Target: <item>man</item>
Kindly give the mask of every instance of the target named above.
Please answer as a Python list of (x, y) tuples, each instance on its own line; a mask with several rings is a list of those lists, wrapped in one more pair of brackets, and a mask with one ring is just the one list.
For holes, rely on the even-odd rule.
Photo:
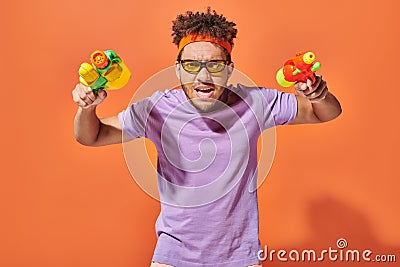
[(210, 9), (203, 13), (188, 12), (177, 17), (173, 24), (173, 42), (179, 47), (175, 71), (183, 89), (159, 92), (130, 106), (118, 115), (100, 119), (96, 116), (96, 108), (106, 97), (106, 92), (100, 89), (96, 96), (90, 88), (78, 84), (73, 91), (73, 98), (78, 106), (75, 122), (75, 135), (78, 142), (90, 146), (101, 146), (123, 142), (123, 131), (130, 139), (145, 137), (154, 142), (158, 152), (158, 183), (161, 200), (161, 211), (156, 223), (158, 239), (151, 267), (164, 266), (188, 267), (193, 266), (234, 267), (261, 266), (257, 255), (259, 249), (257, 191), (249, 189), (254, 187), (254, 176), (257, 172), (257, 140), (262, 131), (276, 125), (314, 123), (319, 123), (335, 119), (341, 112), (340, 104), (329, 91), (325, 81), (318, 75), (314, 84), (310, 82), (295, 84), (296, 95), (264, 88), (226, 85), (234, 67), (230, 54), (237, 31), (234, 23)]

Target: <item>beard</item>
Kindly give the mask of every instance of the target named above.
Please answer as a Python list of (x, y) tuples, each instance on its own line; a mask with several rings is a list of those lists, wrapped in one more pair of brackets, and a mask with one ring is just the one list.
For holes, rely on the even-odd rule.
[(199, 111), (203, 113), (207, 112), (211, 112), (217, 110), (221, 103), (222, 102), (217, 99), (212, 99), (193, 98), (189, 99), (190, 103)]

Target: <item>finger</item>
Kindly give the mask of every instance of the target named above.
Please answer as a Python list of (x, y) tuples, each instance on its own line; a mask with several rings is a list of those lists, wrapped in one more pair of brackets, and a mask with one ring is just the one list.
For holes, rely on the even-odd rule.
[(315, 81), (313, 85), (313, 87), (318, 87), (321, 82), (322, 80), (323, 82), (322, 76), (320, 75), (315, 75)]
[(94, 93), (91, 91), (86, 93), (86, 98), (90, 99), (91, 101), (95, 101), (96, 97)]
[(87, 97), (82, 99), (81, 100), (88, 105), (90, 105), (94, 103), (94, 100), (91, 99)]
[(103, 89), (99, 89), (98, 92), (98, 97), (102, 100), (104, 100), (107, 96), (107, 92)]
[(313, 86), (312, 81), (311, 79), (307, 79), (307, 87), (310, 89), (312, 89), (312, 84)]
[(298, 82), (294, 84), (294, 87), (296, 91), (302, 90), (301, 89), (301, 84), (302, 83)]
[(76, 90), (82, 90), (85, 86), (81, 83), (77, 83), (75, 87)]
[(301, 82), (296, 82), (294, 86), (294, 88), (298, 91), (303, 91), (307, 89), (307, 85), (305, 83)]
[(78, 88), (77, 89), (77, 93), (79, 97), (80, 98), (85, 101), (88, 100), (92, 101), (91, 102), (95, 101), (96, 97), (93, 91), (90, 87), (82, 86)]
[(79, 83), (79, 84), (76, 85), (74, 90), (72, 92), (74, 102), (78, 105), (85, 108), (93, 103), (96, 97), (95, 96), (93, 93), (91, 88), (89, 87), (87, 87)]
[(313, 83), (311, 79), (307, 79), (305, 85), (306, 83), (306, 87), (304, 91), (305, 95), (308, 95), (312, 93), (319, 84), (319, 80), (317, 78), (314, 83)]
[(95, 101), (96, 97), (94, 96), (90, 97), (88, 94), (84, 93), (81, 92), (79, 95), (79, 99), (81, 100), (88, 105), (92, 104)]
[(86, 89), (82, 87), (78, 87), (80, 88), (77, 88), (76, 92), (78, 96), (82, 99), (86, 98)]
[(84, 89), (86, 93), (88, 93), (92, 92), (92, 88), (90, 87), (84, 86)]
[(86, 86), (81, 83), (78, 83), (75, 88), (75, 90), (80, 91), (87, 92), (91, 90), (91, 88)]
[(310, 99), (309, 99), (311, 103), (315, 103), (320, 101), (326, 98), (327, 95), (329, 91), (327, 87), (325, 87), (325, 90), (318, 96), (314, 98)]
[(95, 98), (93, 95), (93, 97), (89, 97), (89, 95), (84, 92), (78, 92), (78, 98), (88, 104), (92, 104), (94, 102)]
[(301, 91), (301, 85), (296, 84), (294, 88), (295, 88), (296, 93), (301, 96), (306, 97), (303, 91), (302, 89)]
[(74, 102), (79, 106), (83, 108), (85, 108), (89, 105), (81, 99), (78, 100)]
[(93, 101), (93, 105), (97, 105), (103, 102), (103, 101), (107, 96), (107, 92), (103, 89), (99, 89), (97, 93), (97, 96), (94, 102)]
[(312, 90), (309, 90), (305, 91), (305, 95), (308, 97), (314, 97), (318, 95), (323, 91), (326, 86), (326, 82), (320, 78), (316, 80), (313, 86)]
[(317, 89), (320, 84), (321, 80), (321, 78), (317, 77), (316, 77), (315, 81), (313, 84), (311, 79), (307, 79), (307, 90), (304, 91), (305, 94), (308, 95), (312, 93)]
[(310, 100), (312, 100), (319, 97), (321, 95), (325, 93), (326, 90), (327, 92), (327, 86), (325, 81), (322, 81), (320, 85), (317, 89), (317, 90), (312, 93), (306, 96)]
[(318, 86), (314, 89), (315, 90), (307, 94), (306, 92), (306, 95), (308, 97), (309, 97), (313, 98), (319, 96), (321, 93), (326, 87), (326, 81), (322, 80), (319, 80), (318, 82)]
[(83, 90), (79, 84), (78, 84), (72, 92), (72, 94), (74, 102), (78, 103), (79, 100), (85, 97), (85, 92), (84, 94)]

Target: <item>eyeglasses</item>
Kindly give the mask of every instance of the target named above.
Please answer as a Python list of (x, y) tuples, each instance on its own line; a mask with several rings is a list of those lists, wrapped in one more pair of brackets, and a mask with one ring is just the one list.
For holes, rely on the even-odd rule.
[(187, 73), (195, 74), (199, 73), (201, 69), (205, 67), (209, 73), (217, 73), (222, 72), (225, 68), (227, 61), (221, 60), (213, 60), (202, 62), (195, 60), (181, 60), (180, 63), (185, 71), (189, 72)]

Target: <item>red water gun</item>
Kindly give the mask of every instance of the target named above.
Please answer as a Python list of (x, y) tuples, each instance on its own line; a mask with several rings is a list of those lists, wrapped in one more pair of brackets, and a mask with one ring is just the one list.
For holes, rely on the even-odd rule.
[(276, 75), (276, 79), (279, 84), (284, 87), (288, 87), (292, 85), (297, 82), (302, 82), (306, 83), (309, 78), (314, 84), (315, 80), (314, 72), (316, 72), (321, 66), (320, 62), (316, 61), (316, 57), (314, 53), (309, 51), (310, 52), (300, 52), (296, 54), (296, 55), (285, 62), (283, 68), (279, 69)]

